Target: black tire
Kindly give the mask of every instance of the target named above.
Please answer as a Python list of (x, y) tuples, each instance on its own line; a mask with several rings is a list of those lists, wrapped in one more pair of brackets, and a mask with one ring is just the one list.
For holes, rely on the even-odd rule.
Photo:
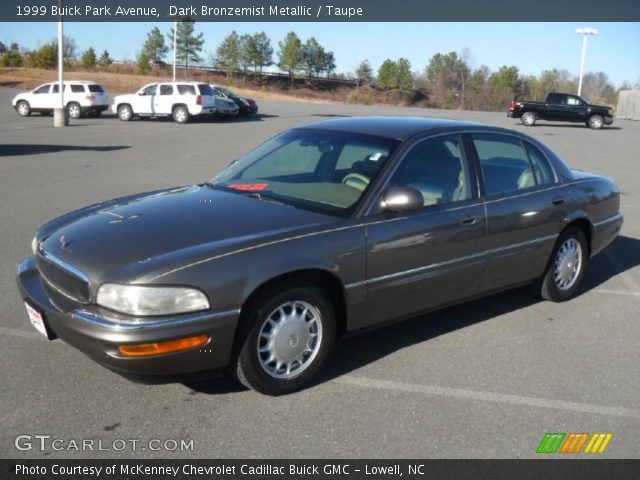
[[(293, 287), (280, 283), (264, 290), (243, 312), (243, 316), (238, 331), (235, 351), (231, 363), (231, 371), (243, 385), (264, 394), (276, 396), (293, 392), (309, 385), (325, 364), (334, 347), (336, 336), (335, 310), (331, 301), (322, 290), (312, 284), (299, 284)], [(272, 341), (265, 341), (265, 334), (276, 332)], [(282, 363), (278, 360), (268, 361), (274, 354), (288, 363)], [(268, 350), (260, 353), (259, 348)], [(283, 323), (283, 318), (291, 318)]]
[(118, 106), (117, 113), (118, 118), (122, 121), (131, 121), (134, 115), (133, 111), (130, 105), (126, 104), (123, 104)]
[[(543, 299), (555, 302), (562, 302), (571, 299), (576, 295), (585, 274), (589, 253), (586, 238), (582, 230), (575, 227), (569, 227), (562, 232), (557, 241), (548, 263), (547, 267), (543, 276), (535, 285), (538, 293)], [(571, 250), (570, 246), (575, 246), (579, 244), (579, 250), (575, 254), (574, 259), (579, 259), (580, 263), (577, 268), (577, 273), (574, 278), (570, 274), (571, 280), (563, 286), (561, 278), (557, 278), (557, 274), (565, 269), (574, 268), (576, 262), (568, 257), (564, 264), (560, 261), (563, 254), (569, 254)]]
[(526, 126), (534, 126), (536, 122), (537, 118), (536, 117), (536, 113), (528, 111), (530, 112), (524, 112), (521, 117), (521, 123)]
[(78, 119), (82, 117), (83, 115), (82, 109), (80, 105), (76, 102), (72, 102), (67, 105), (67, 109), (69, 117), (69, 118)]
[(16, 110), (19, 115), (25, 117), (27, 117), (31, 115), (31, 109), (29, 104), (27, 101), (21, 100), (16, 105)]
[(588, 118), (587, 125), (592, 129), (601, 129), (604, 125), (604, 119), (602, 115), (595, 114)]
[(190, 117), (189, 111), (188, 111), (187, 107), (183, 106), (178, 106), (173, 109), (172, 116), (174, 122), (183, 124), (188, 122)]

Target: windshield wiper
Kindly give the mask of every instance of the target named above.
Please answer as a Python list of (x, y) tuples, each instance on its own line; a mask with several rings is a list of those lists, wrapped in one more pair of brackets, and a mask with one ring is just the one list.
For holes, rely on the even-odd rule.
[(282, 201), (272, 197), (256, 192), (247, 192), (246, 195), (250, 197), (258, 199), (264, 201), (277, 204), (280, 205), (289, 206), (288, 204)]

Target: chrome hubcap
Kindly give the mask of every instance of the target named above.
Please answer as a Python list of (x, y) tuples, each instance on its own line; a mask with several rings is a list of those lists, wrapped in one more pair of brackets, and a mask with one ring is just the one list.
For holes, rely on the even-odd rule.
[(524, 121), (526, 125), (530, 125), (532, 124), (534, 120), (534, 116), (533, 115), (529, 113), (525, 113), (524, 116)]
[(69, 110), (69, 113), (72, 118), (76, 118), (80, 116), (80, 111), (79, 107), (75, 106), (71, 106)]
[(602, 124), (602, 120), (598, 117), (592, 117), (591, 122), (592, 126), (593, 126), (597, 128), (601, 126)]
[(571, 288), (575, 283), (581, 269), (582, 257), (582, 249), (580, 244), (577, 240), (570, 238), (565, 241), (560, 247), (556, 256), (554, 267), (554, 280), (557, 287), (561, 290), (566, 290)]
[(125, 107), (120, 109), (120, 118), (124, 119), (128, 119), (130, 117), (131, 113), (129, 109)]
[(185, 111), (181, 109), (176, 112), (176, 120), (179, 122), (184, 122), (186, 119), (186, 113)]
[(26, 115), (28, 111), (28, 108), (26, 104), (22, 103), (20, 105), (19, 103), (18, 109), (19, 113), (23, 115)]
[(291, 301), (281, 305), (271, 312), (261, 326), (258, 338), (257, 347), (258, 359), (263, 370), (270, 376), (277, 379), (289, 379), (299, 375), (310, 366), (317, 355), (322, 341), (322, 328), (321, 315), (318, 309), (309, 303), (302, 301)]

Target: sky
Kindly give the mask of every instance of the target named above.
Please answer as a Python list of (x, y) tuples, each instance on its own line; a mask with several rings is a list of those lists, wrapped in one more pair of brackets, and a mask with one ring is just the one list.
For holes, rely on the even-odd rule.
[[(580, 23), (560, 22), (538, 23), (502, 22), (490, 23), (230, 23), (216, 23), (202, 22), (196, 24), (196, 31), (204, 33), (205, 42), (203, 58), (208, 59), (225, 36), (235, 29), (240, 34), (251, 34), (264, 30), (270, 38), (275, 52), (288, 31), (294, 30), (304, 41), (313, 35), (326, 49), (335, 53), (338, 73), (354, 72), (360, 62), (367, 58), (376, 70), (385, 59), (408, 58), (414, 71), (423, 71), (429, 60), (435, 53), (460, 52), (466, 47), (470, 50), (472, 68), (487, 65), (493, 72), (503, 65), (516, 65), (523, 75), (537, 75), (544, 70), (553, 68), (564, 69), (577, 76), (579, 72), (582, 38), (574, 32), (577, 27), (593, 27), (599, 30), (598, 36), (589, 36), (585, 71), (604, 71), (615, 86), (627, 82), (633, 85), (640, 82), (640, 23), (612, 23), (594, 22)], [(65, 34), (74, 38), (80, 51), (93, 47), (100, 53), (106, 48), (113, 58), (120, 60), (134, 60), (146, 37), (146, 33), (156, 25), (167, 34), (172, 23), (90, 23), (68, 22), (65, 26)], [(15, 42), (32, 50), (56, 37), (56, 23), (17, 23), (0, 23), (0, 41), (6, 44)]]

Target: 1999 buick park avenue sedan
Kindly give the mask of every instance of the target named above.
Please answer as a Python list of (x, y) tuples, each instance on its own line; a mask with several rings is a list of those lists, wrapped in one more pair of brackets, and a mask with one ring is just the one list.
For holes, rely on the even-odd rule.
[(605, 177), (569, 169), (550, 149), (528, 135), (480, 124), (424, 118), (369, 118), (333, 119), (286, 131), (241, 157), (207, 183), (129, 196), (94, 205), (68, 214), (43, 225), (33, 240), (33, 255), (19, 265), (17, 281), (32, 324), (49, 339), (59, 337), (107, 367), (129, 376), (172, 376), (227, 368), (245, 385), (265, 394), (284, 394), (307, 386), (326, 362), (339, 336), (524, 284), (532, 284), (545, 300), (564, 301), (576, 296), (588, 259), (613, 242), (623, 222), (617, 185)]

